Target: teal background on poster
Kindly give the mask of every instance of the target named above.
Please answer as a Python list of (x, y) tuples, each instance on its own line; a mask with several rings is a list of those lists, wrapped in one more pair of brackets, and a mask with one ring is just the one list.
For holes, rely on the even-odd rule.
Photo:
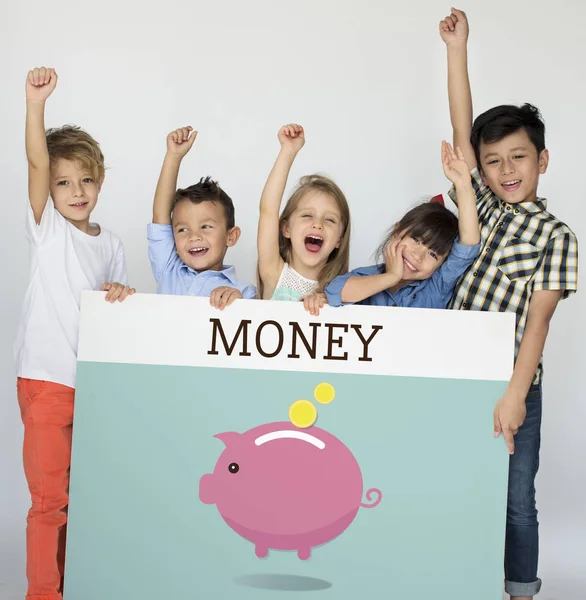
[[(80, 362), (76, 395), (65, 589), (65, 600), (158, 600), (162, 598), (235, 600), (320, 597), (339, 600), (354, 600), (362, 596), (418, 600), (498, 600), (502, 599), (503, 559), (508, 455), (503, 440), (492, 437), (492, 406), (506, 388), (506, 382), (274, 371), (138, 365)], [(365, 488), (381, 488), (384, 500), (374, 509), (360, 509), (352, 525), (334, 541), (312, 550), (310, 561), (299, 561), (295, 552), (270, 551), (267, 559), (256, 558), (253, 544), (238, 536), (222, 519), (215, 506), (202, 504), (197, 496), (200, 476), (212, 472), (224, 445), (212, 436), (225, 430), (242, 432), (266, 422), (287, 421), (289, 404), (298, 399), (312, 399), (315, 386), (325, 380), (335, 386), (336, 398), (328, 405), (319, 405), (316, 425), (333, 433), (352, 450), (362, 469)]]

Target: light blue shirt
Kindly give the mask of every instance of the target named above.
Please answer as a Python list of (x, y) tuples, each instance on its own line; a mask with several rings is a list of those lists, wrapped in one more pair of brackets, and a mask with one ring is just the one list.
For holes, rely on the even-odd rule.
[(197, 272), (186, 265), (177, 254), (171, 225), (151, 223), (147, 226), (147, 237), (149, 242), (148, 253), (154, 277), (158, 285), (157, 294), (202, 296), (209, 297), (215, 288), (227, 286), (239, 289), (244, 299), (256, 299), (256, 287), (245, 282), (238, 280), (233, 266), (226, 266), (220, 271), (208, 271)]
[[(361, 301), (355, 304), (378, 306), (393, 306), (423, 308), (445, 308), (450, 300), (457, 281), (463, 275), (473, 262), (480, 250), (480, 244), (473, 246), (463, 246), (456, 240), (453, 245), (450, 253), (442, 265), (427, 279), (412, 282), (402, 287), (393, 294), (387, 289)], [(367, 276), (380, 274), (386, 271), (384, 264), (357, 268), (347, 274), (337, 277), (324, 289), (329, 305), (336, 307), (353, 303), (341, 301), (341, 292), (347, 280), (352, 276)]]

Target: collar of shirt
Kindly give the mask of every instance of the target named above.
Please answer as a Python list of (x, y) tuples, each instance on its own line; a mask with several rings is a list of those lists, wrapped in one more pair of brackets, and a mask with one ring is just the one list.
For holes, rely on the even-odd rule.
[(196, 271), (186, 265), (182, 265), (182, 269), (193, 275), (198, 276), (205, 278), (212, 276), (216, 276), (220, 275), (225, 277), (229, 281), (232, 286), (236, 287), (237, 283), (235, 268), (232, 265), (224, 266), (221, 271), (208, 270), (201, 272)]
[(511, 204), (506, 202), (497, 197), (500, 209), (504, 212), (511, 212), (516, 215), (521, 214), (528, 214), (542, 212), (546, 210), (547, 202), (545, 198), (538, 198), (532, 202), (523, 202), (515, 204)]

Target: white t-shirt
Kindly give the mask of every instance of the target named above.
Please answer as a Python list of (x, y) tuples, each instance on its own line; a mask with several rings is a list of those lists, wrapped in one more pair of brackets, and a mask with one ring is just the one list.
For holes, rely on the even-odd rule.
[(119, 282), (126, 285), (127, 279), (123, 244), (116, 235), (104, 229), (95, 237), (82, 232), (69, 222), (55, 208), (50, 197), (43, 212), (40, 224), (36, 224), (32, 208), (28, 205), (26, 220), (26, 235), (31, 248), (29, 283), (25, 295), (21, 317), (14, 348), (17, 376), (24, 378), (49, 381), (75, 388), (77, 364), (77, 352), (81, 291), (86, 290), (99, 290), (104, 282)]

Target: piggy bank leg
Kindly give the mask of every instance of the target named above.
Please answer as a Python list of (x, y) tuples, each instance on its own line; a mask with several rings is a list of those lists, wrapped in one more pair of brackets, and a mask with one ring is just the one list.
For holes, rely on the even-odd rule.
[(299, 548), (297, 553), (300, 560), (307, 560), (310, 558), (311, 552), (311, 548), (309, 547), (302, 547), (304, 548)]
[(256, 544), (258, 545), (255, 545), (255, 553), (258, 558), (265, 558), (268, 554), (268, 546), (260, 544)]

